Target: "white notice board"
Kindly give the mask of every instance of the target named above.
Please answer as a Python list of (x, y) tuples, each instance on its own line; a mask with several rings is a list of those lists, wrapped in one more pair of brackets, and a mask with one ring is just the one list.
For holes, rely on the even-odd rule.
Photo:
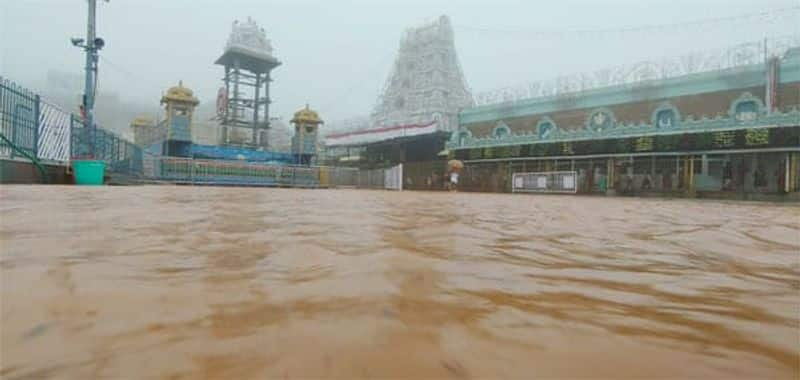
[(574, 189), (575, 187), (575, 179), (573, 175), (567, 175), (562, 177), (562, 185), (564, 189)]

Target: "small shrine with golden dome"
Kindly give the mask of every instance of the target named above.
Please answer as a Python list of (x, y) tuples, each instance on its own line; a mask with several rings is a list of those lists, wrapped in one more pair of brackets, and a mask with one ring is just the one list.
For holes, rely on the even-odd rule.
[(317, 112), (309, 108), (308, 103), (305, 108), (296, 112), (290, 122), (294, 125), (295, 133), (292, 139), (292, 153), (295, 155), (297, 163), (305, 165), (310, 165), (313, 158), (317, 153), (318, 130), (320, 125), (324, 123), (320, 118)]
[(157, 129), (154, 121), (151, 117), (144, 115), (140, 115), (131, 122), (130, 126), (134, 134), (134, 144), (141, 146), (146, 146), (156, 139), (156, 133)]
[(161, 104), (165, 106), (166, 120), (166, 139), (165, 154), (169, 156), (186, 156), (190, 154), (192, 138), (192, 118), (195, 107), (199, 104), (199, 100), (194, 96), (192, 90), (184, 86), (181, 80), (178, 85), (170, 88), (161, 100)]

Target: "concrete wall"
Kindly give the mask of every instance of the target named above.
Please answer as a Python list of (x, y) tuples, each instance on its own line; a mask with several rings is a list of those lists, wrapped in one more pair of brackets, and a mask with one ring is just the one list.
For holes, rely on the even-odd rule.
[[(0, 184), (42, 184), (41, 176), (35, 165), (28, 161), (5, 159), (0, 159)], [(47, 174), (47, 184), (70, 184), (73, 180), (67, 173), (67, 166), (54, 164), (43, 164)]]

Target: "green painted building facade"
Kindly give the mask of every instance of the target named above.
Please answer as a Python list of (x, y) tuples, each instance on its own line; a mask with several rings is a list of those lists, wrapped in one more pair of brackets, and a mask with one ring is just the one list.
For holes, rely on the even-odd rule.
[(579, 193), (638, 193), (655, 192), (689, 194), (705, 193), (730, 194), (797, 194), (800, 184), (800, 49), (795, 48), (764, 63), (745, 65), (723, 70), (588, 90), (581, 92), (471, 108), (459, 113), (459, 129), (452, 134), (447, 144), (451, 157), (467, 162), (462, 185), (467, 190), (492, 191), (511, 191), (513, 174), (524, 172), (574, 171), (577, 175)]

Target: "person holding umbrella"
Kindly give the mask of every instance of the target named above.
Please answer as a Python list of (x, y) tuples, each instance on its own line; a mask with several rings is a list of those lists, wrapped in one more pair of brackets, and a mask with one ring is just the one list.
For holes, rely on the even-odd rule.
[(463, 167), (463, 163), (458, 160), (451, 160), (448, 162), (449, 174), (449, 178), (448, 187), (451, 192), (457, 191), (457, 187), (459, 178), (459, 172)]

